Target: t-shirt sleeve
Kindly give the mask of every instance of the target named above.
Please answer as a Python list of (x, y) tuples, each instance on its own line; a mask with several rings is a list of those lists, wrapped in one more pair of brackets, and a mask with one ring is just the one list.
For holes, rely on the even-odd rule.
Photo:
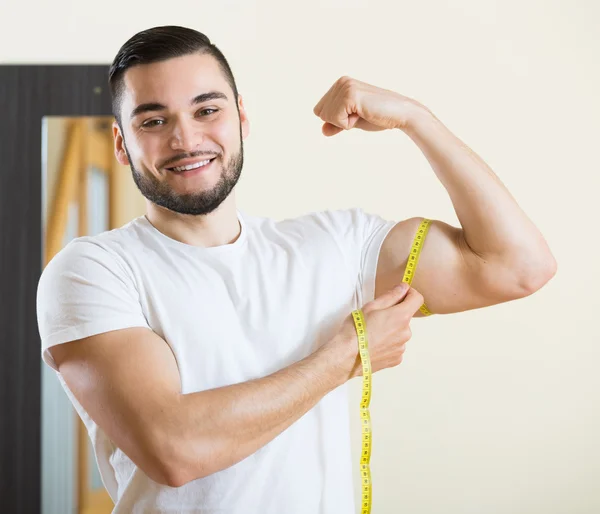
[(322, 213), (330, 228), (344, 256), (344, 260), (351, 274), (352, 279), (356, 279), (356, 288), (357, 308), (374, 299), (376, 274), (380, 251), (383, 242), (391, 229), (395, 226), (397, 222), (384, 219), (378, 215), (366, 212), (360, 208), (353, 208), (344, 210), (326, 211)]
[(57, 367), (48, 349), (59, 344), (114, 330), (140, 326), (150, 328), (142, 311), (138, 293), (132, 278), (127, 272), (124, 264), (107, 249), (94, 242), (83, 240), (73, 240), (58, 253), (45, 267), (38, 284), (36, 301), (38, 326), (41, 340), (42, 360), (57, 371)]

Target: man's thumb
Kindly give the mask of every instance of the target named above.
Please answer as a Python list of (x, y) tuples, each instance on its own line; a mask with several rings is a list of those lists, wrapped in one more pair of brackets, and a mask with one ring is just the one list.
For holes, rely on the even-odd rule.
[(399, 303), (406, 295), (411, 286), (404, 282), (393, 288), (384, 294), (373, 300), (366, 305), (366, 309), (368, 305), (368, 310), (373, 310), (386, 309)]

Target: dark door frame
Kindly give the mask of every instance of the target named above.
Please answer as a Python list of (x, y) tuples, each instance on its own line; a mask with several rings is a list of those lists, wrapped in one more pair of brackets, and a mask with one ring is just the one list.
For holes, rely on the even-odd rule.
[(41, 511), (41, 345), (37, 326), (36, 303), (37, 286), (43, 266), (42, 201), (42, 120), (44, 116), (111, 116), (110, 97), (107, 80), (109, 65), (16, 65), (0, 65), (0, 342), (0, 504), (2, 512), (35, 514)]

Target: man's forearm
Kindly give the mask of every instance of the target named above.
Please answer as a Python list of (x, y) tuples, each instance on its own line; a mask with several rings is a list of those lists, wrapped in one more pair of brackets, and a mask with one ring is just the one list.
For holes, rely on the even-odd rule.
[[(322, 397), (345, 382), (350, 378), (354, 363), (352, 349), (342, 350), (334, 345), (326, 345), (306, 358), (266, 377), (242, 383), (180, 396), (177, 405), (172, 406), (166, 426), (162, 431), (162, 445), (169, 456), (165, 465), (168, 469), (169, 482), (174, 485), (182, 485), (192, 480), (206, 476), (231, 466), (249, 456), (272, 440), (316, 405)], [(358, 355), (358, 346), (353, 354)]]
[(425, 106), (416, 106), (410, 121), (403, 130), (414, 141), (424, 154), (439, 179), (448, 192), (463, 230), (464, 238), (470, 249), (486, 260), (509, 266), (518, 274), (518, 279), (534, 280), (538, 275), (542, 281), (554, 269), (555, 261), (542, 234), (519, 206), (511, 194), (492, 170), (481, 158), (449, 130)]

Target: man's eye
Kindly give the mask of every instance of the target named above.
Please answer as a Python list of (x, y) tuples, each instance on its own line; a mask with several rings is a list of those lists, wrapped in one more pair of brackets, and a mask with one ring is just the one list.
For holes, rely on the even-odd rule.
[(161, 125), (163, 122), (163, 120), (157, 119), (153, 120), (150, 120), (146, 122), (145, 122), (141, 125), (146, 128), (150, 128)]
[(217, 109), (208, 108), (198, 111), (198, 113), (204, 116), (207, 116), (212, 114), (218, 112), (218, 109)]

